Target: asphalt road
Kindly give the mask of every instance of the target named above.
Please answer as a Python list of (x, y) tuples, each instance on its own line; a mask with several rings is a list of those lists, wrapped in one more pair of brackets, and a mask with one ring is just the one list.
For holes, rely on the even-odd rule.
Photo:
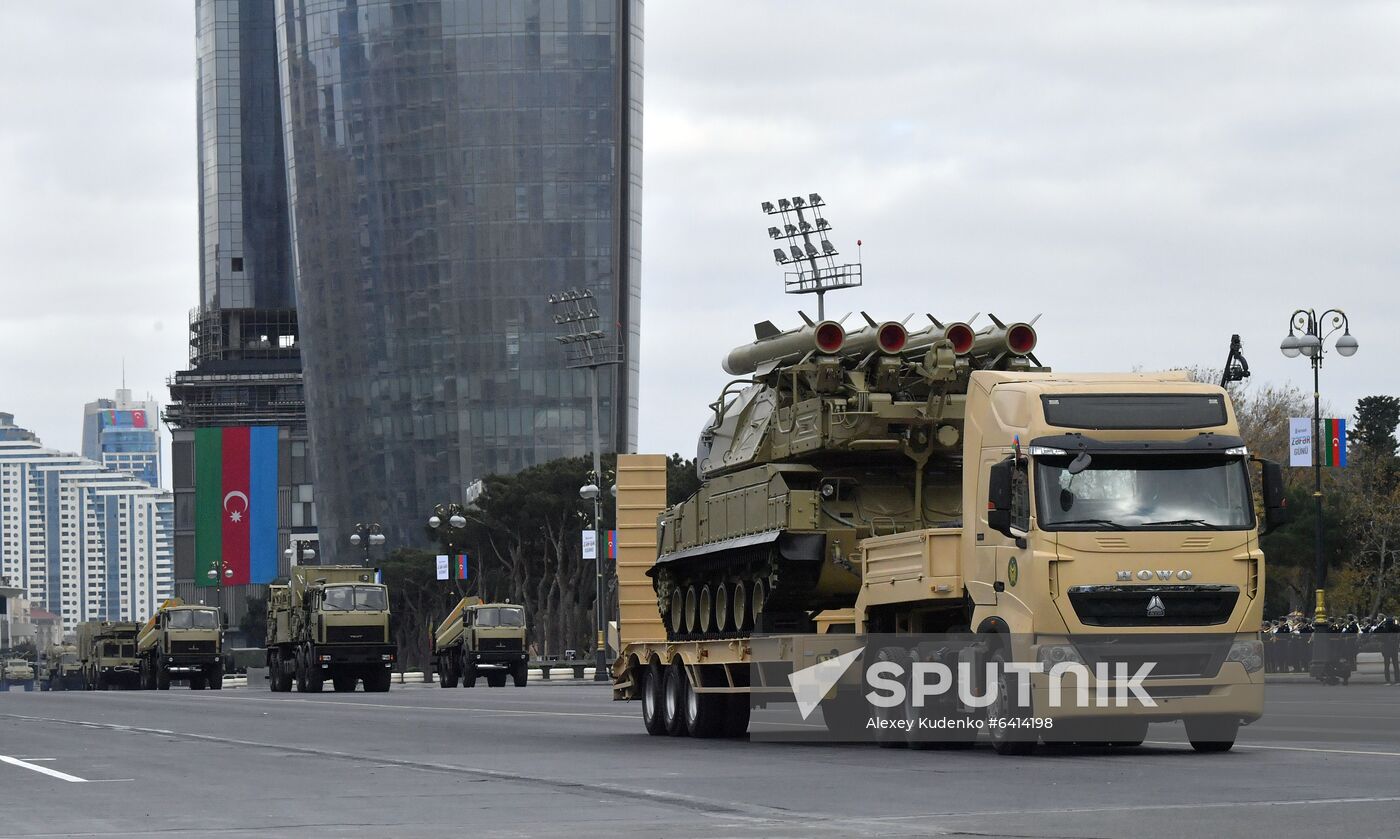
[(883, 750), (869, 745), (807, 745), (655, 738), (644, 734), (638, 704), (613, 703), (603, 684), (558, 681), (517, 688), (440, 690), (436, 685), (395, 686), (390, 694), (274, 694), (259, 690), (0, 694), (0, 836), (540, 836), (952, 835), (1050, 837), (1394, 837), (1400, 830), (1400, 689), (1374, 684), (1329, 688), (1305, 683), (1270, 685), (1266, 719), (1244, 730), (1235, 751), (1219, 756), (1192, 753), (1179, 726), (1153, 726), (1147, 746), (1110, 753), (1043, 749), (1027, 758), (1000, 757), (986, 747), (967, 752)]

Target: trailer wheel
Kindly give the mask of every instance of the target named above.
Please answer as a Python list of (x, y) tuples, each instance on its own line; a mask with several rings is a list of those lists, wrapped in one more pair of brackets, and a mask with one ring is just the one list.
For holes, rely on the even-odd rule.
[(644, 665), (638, 664), (635, 669), (640, 681), (644, 727), (649, 735), (658, 736), (667, 733), (664, 710), (665, 676), (664, 670), (658, 661)]
[[(729, 695), (722, 693), (708, 693), (695, 690), (695, 686), (687, 678), (686, 701), (683, 707), (685, 720), (686, 732), (691, 737), (708, 739), (719, 736), (723, 730)], [(723, 669), (698, 665), (694, 670), (701, 687), (708, 687), (715, 683), (712, 670)]]
[(688, 680), (682, 663), (678, 658), (674, 663), (665, 669), (663, 696), (663, 720), (666, 733), (671, 736), (682, 736), (688, 733), (685, 721), (685, 707), (690, 693)]

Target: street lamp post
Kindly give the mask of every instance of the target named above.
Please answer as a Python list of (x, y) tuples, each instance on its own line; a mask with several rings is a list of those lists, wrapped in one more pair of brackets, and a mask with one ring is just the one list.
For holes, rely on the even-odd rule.
[(306, 547), (311, 540), (299, 539), (295, 539), (291, 542), (293, 546), (284, 550), (284, 555), (288, 560), (289, 566), (300, 566), (306, 563), (302, 560), (314, 560), (316, 557), (316, 552), (314, 548)]
[(1316, 522), (1315, 527), (1315, 567), (1314, 572), (1316, 601), (1314, 621), (1326, 620), (1325, 589), (1327, 568), (1324, 555), (1323, 534), (1323, 512), (1320, 395), (1320, 373), (1327, 339), (1340, 330), (1342, 334), (1334, 342), (1335, 350), (1345, 358), (1355, 354), (1359, 347), (1357, 339), (1350, 334), (1348, 316), (1340, 309), (1330, 309), (1318, 315), (1314, 309), (1298, 309), (1289, 317), (1289, 334), (1281, 341), (1280, 350), (1286, 357), (1293, 358), (1303, 355), (1310, 359), (1314, 378), (1313, 444), (1312, 449), (1315, 484), (1314, 493)]
[(361, 547), (364, 555), (363, 564), (367, 567), (370, 563), (370, 551), (372, 546), (383, 545), (385, 541), (385, 537), (382, 533), (381, 525), (377, 523), (356, 523), (355, 532), (350, 536), (350, 541), (353, 546)]
[[(567, 366), (572, 369), (590, 369), (592, 453), (594, 481), (601, 483), (601, 448), (599, 422), (599, 371), (601, 367), (621, 364), (623, 348), (599, 328), (599, 314), (592, 291), (588, 289), (571, 289), (547, 298), (558, 310), (553, 319), (565, 332), (555, 338), (566, 347)], [(595, 603), (596, 644), (595, 649), (595, 681), (611, 681), (607, 671), (606, 638), (606, 616), (604, 608), (604, 595), (601, 522), (601, 493), (598, 483), (589, 483), (580, 489), (580, 497), (593, 502), (594, 511), (596, 592)]]

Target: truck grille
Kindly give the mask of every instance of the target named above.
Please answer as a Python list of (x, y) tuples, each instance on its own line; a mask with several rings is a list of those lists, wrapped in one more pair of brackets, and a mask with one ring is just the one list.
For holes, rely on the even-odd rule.
[(518, 638), (486, 638), (480, 640), (480, 651), (508, 651), (517, 652), (522, 650), (522, 641)]
[(1224, 624), (1229, 618), (1239, 597), (1239, 587), (1218, 585), (1211, 586), (1074, 586), (1068, 590), (1070, 602), (1080, 621), (1087, 626), (1125, 627), (1130, 626), (1203, 626)]
[(212, 654), (216, 652), (216, 642), (212, 640), (198, 641), (181, 641), (171, 640), (170, 645), (170, 654), (175, 655), (204, 654)]
[(326, 643), (385, 643), (384, 629), (380, 626), (336, 626), (332, 625), (325, 628)]
[(1172, 635), (1154, 636), (1087, 637), (1075, 638), (1074, 645), (1091, 671), (1099, 664), (1107, 665), (1110, 676), (1116, 676), (1118, 664), (1124, 665), (1130, 677), (1141, 667), (1149, 663), (1153, 665), (1146, 679), (1179, 678), (1212, 678), (1217, 675), (1229, 652), (1234, 636), (1213, 634), (1201, 636)]

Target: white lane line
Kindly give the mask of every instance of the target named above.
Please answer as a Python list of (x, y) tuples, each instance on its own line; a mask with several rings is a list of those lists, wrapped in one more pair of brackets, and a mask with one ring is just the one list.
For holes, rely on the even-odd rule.
[(1312, 805), (1396, 803), (1400, 801), (1400, 796), (1375, 796), (1371, 797), (1347, 797), (1231, 802), (1201, 802), (1166, 804), (1143, 804), (1090, 807), (1039, 808), (1014, 810), (976, 811), (958, 812), (954, 811), (865, 818), (848, 820), (855, 822), (889, 823), (916, 819), (1004, 816), (1112, 813), (1120, 812), (1192, 810), (1203, 809), (1229, 809), (1249, 807), (1302, 806)]
[[(1367, 750), (1356, 750), (1325, 748), (1290, 746), (1247, 744), (1236, 743), (1234, 749), (1289, 751), (1349, 755), (1391, 757), (1400, 757), (1400, 752), (1394, 752)], [(1147, 745), (1172, 746), (1179, 746), (1184, 745), (1179, 741), (1145, 741)]]
[(81, 783), (87, 783), (85, 779), (12, 757), (0, 755), (0, 762), (20, 767), (68, 782)]

